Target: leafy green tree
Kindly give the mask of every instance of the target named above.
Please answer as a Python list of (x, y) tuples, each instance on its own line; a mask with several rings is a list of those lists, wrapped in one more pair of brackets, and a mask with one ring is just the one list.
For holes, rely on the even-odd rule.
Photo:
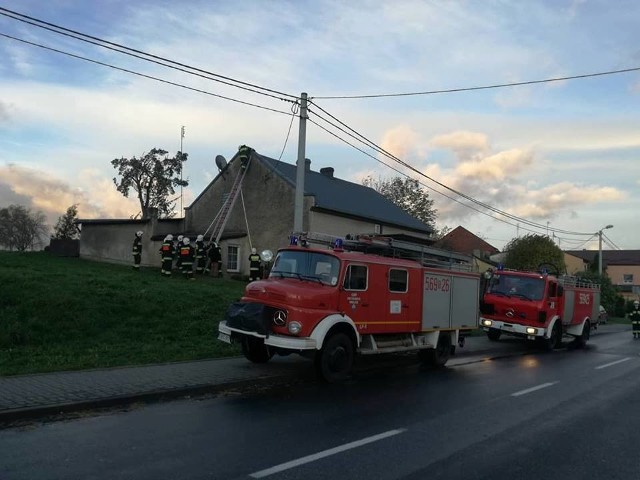
[(542, 264), (558, 267), (559, 273), (565, 272), (564, 254), (560, 248), (548, 237), (543, 235), (529, 234), (522, 237), (514, 238), (508, 243), (504, 249), (506, 253), (505, 266), (513, 269), (537, 271)]
[(33, 212), (28, 208), (21, 205), (10, 205), (9, 207), (0, 209), (0, 244), (11, 251), (13, 250), (24, 251), (30, 249), (34, 249), (42, 245), (44, 239), (47, 235), (48, 228), (46, 224), (46, 218), (42, 212)]
[(385, 179), (380, 178), (376, 180), (370, 176), (361, 181), (363, 185), (374, 189), (409, 214), (418, 219), (430, 227), (435, 230), (435, 222), (437, 214), (437, 210), (433, 208), (434, 201), (429, 198), (429, 194), (420, 184), (417, 180), (407, 177), (403, 178), (399, 176)]
[(120, 178), (112, 178), (117, 190), (127, 198), (131, 189), (136, 192), (143, 218), (149, 218), (150, 208), (157, 208), (162, 217), (172, 217), (175, 204), (175, 200), (170, 199), (171, 195), (175, 194), (175, 188), (188, 186), (188, 180), (181, 180), (181, 172), (188, 155), (180, 151), (173, 157), (168, 157), (165, 150), (154, 148), (139, 158), (135, 157), (115, 159), (111, 161), (112, 166), (117, 169)]
[(53, 238), (58, 239), (77, 239), (79, 236), (79, 232), (75, 223), (74, 223), (77, 218), (78, 210), (77, 212), (78, 204), (74, 204), (69, 207), (64, 215), (60, 216), (55, 226)]

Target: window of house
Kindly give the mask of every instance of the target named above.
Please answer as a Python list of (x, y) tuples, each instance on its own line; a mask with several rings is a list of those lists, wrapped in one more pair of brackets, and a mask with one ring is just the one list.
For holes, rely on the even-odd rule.
[(633, 274), (623, 274), (623, 282), (626, 284), (632, 284), (634, 280), (633, 278)]
[(367, 276), (368, 270), (367, 266), (359, 265), (349, 265), (346, 271), (343, 285), (346, 290), (367, 290)]
[(408, 273), (406, 270), (390, 269), (389, 274), (389, 288), (390, 292), (404, 293), (407, 292), (408, 282)]
[(238, 272), (240, 268), (239, 261), (239, 256), (240, 250), (238, 245), (227, 245), (227, 271), (234, 272)]

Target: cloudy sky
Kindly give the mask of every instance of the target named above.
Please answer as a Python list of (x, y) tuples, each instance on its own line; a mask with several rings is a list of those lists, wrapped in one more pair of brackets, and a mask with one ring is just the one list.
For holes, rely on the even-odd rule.
[[(321, 97), (435, 91), (546, 79), (640, 67), (640, 2), (620, 0), (481, 1), (309, 1), (191, 0), (187, 1), (57, 0), (0, 1), (0, 7), (208, 71), (295, 96), (304, 91), (314, 98), (310, 119), (354, 144), (354, 140), (322, 120), (328, 113), (442, 185), (409, 170), (358, 143), (368, 156), (308, 123), (306, 152), (314, 170), (333, 165), (338, 177), (357, 182), (368, 176), (385, 178), (397, 174), (378, 159), (423, 182), (438, 208), (438, 226), (463, 226), (500, 248), (513, 237), (532, 231), (552, 235), (562, 248), (597, 248), (597, 241), (585, 234), (613, 224), (606, 233), (615, 247), (640, 250), (640, 71), (556, 82), (438, 94), (356, 99), (333, 99)], [(135, 58), (0, 16), (0, 33), (194, 89), (199, 92), (92, 63), (0, 36), (0, 208), (16, 202), (47, 213), (52, 222), (75, 202), (83, 218), (127, 218), (138, 211), (136, 202), (125, 198), (113, 187), (112, 158), (138, 156), (156, 146), (174, 153), (180, 148), (180, 128), (185, 125), (184, 151), (190, 154), (185, 173), (191, 183), (184, 193), (184, 205), (197, 196), (217, 172), (213, 159), (218, 153), (230, 158), (244, 142), (263, 154), (279, 159), (292, 121), (291, 102), (243, 90)], [(298, 127), (296, 118), (281, 160), (296, 163)], [(443, 185), (517, 218), (511, 219), (470, 202)], [(216, 94), (277, 110), (271, 111), (219, 98)]]

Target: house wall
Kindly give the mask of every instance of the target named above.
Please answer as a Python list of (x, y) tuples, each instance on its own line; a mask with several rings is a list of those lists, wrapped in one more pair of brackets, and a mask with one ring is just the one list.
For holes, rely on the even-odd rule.
[(144, 224), (83, 224), (80, 242), (80, 257), (86, 259), (113, 263), (133, 265), (132, 246), (136, 231), (143, 231), (141, 265), (148, 266), (160, 267), (161, 263), (158, 253), (161, 242), (151, 241), (151, 221)]
[[(242, 197), (238, 197), (225, 227), (225, 232), (246, 233), (247, 237), (225, 239), (224, 234), (220, 242), (223, 260), (223, 269), (226, 273), (228, 245), (237, 245), (240, 249), (240, 271), (232, 274), (249, 274), (248, 257), (250, 253), (250, 242), (260, 252), (267, 249), (274, 253), (280, 248), (289, 244), (288, 238), (293, 229), (295, 188), (255, 159), (250, 163), (242, 186)], [(223, 196), (229, 192), (240, 169), (240, 162), (234, 159), (229, 164), (224, 174), (216, 178), (193, 204), (185, 210), (187, 231), (204, 234), (209, 227), (222, 206)], [(307, 195), (304, 199), (303, 222), (306, 231), (309, 227), (309, 211), (313, 203), (313, 197)], [(244, 200), (245, 210), (241, 201)]]
[(567, 272), (570, 275), (575, 275), (576, 273), (585, 271), (586, 267), (584, 260), (578, 257), (565, 253), (564, 254), (564, 260)]
[[(622, 294), (625, 298), (634, 300), (636, 299), (640, 299), (640, 265), (608, 265), (606, 269), (606, 273), (614, 285), (620, 288)], [(625, 275), (631, 275), (633, 276), (631, 281), (625, 281)]]
[(426, 234), (422, 234), (404, 229), (379, 224), (374, 221), (359, 220), (330, 214), (325, 212), (310, 211), (310, 231), (338, 236), (343, 236), (348, 233), (355, 234), (371, 234), (375, 233), (375, 224), (380, 225), (382, 235), (401, 234), (409, 234), (415, 237), (428, 239), (430, 237)]

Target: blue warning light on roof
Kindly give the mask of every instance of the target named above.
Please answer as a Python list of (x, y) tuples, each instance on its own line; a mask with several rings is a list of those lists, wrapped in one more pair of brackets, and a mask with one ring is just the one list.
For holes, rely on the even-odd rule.
[(334, 249), (337, 250), (342, 250), (343, 248), (343, 239), (339, 238), (336, 238), (334, 242)]
[(499, 271), (503, 271), (504, 269), (504, 265), (502, 264), (498, 264), (497, 268)]
[(291, 235), (290, 238), (290, 246), (297, 246), (298, 244), (298, 237), (294, 235)]

